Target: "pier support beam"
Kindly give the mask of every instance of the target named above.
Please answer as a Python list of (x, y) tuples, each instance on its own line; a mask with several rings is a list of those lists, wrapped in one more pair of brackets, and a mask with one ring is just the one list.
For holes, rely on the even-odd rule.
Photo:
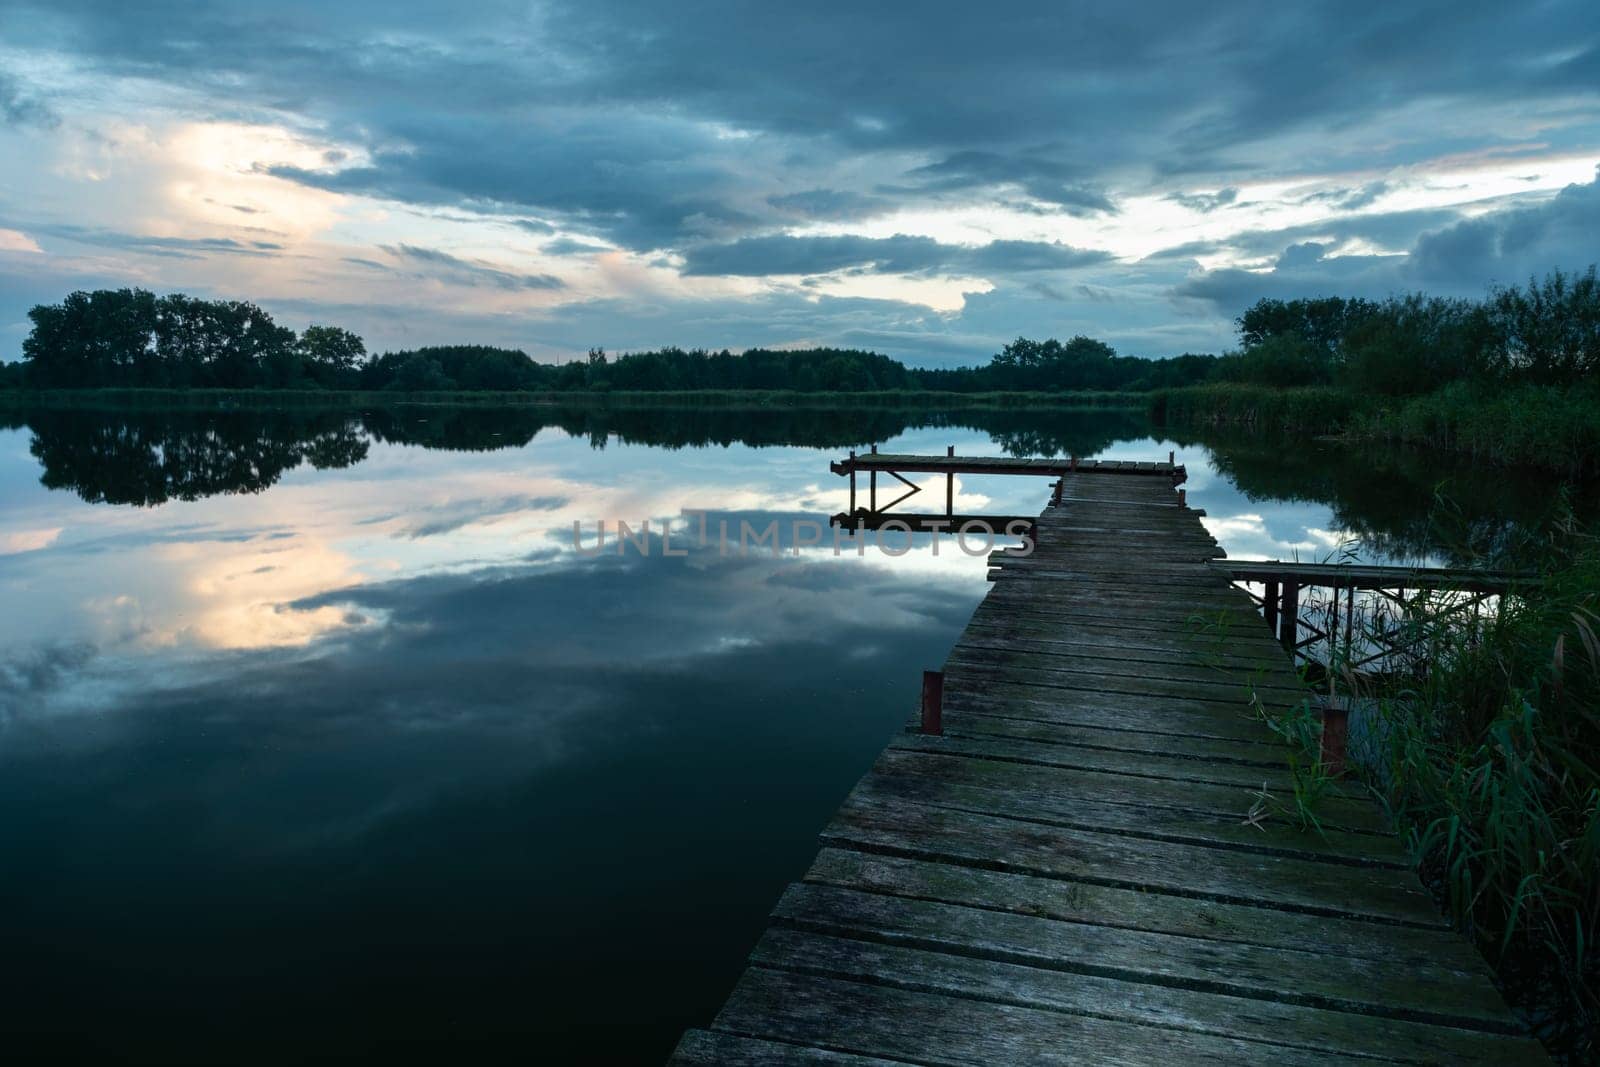
[[(954, 513), (953, 506), (953, 495), (954, 473), (947, 473), (947, 506), (946, 515), (953, 517)], [(947, 447), (947, 457), (954, 457), (955, 453), (955, 446), (951, 445)]]
[(1283, 588), (1281, 615), (1278, 621), (1278, 634), (1280, 643), (1293, 658), (1297, 645), (1299, 598), (1299, 584), (1285, 582)]
[(849, 513), (853, 516), (856, 510), (856, 492), (857, 482), (855, 465), (856, 453), (852, 449), (849, 454), (850, 467), (849, 474)]
[[(875, 513), (877, 512), (876, 495), (877, 471), (874, 469), (869, 472), (869, 510)], [(870, 450), (872, 454), (876, 454), (879, 450), (875, 443)]]

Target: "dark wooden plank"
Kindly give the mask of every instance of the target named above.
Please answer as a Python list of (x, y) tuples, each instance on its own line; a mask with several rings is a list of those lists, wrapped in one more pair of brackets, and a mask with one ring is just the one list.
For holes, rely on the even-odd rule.
[[(1039, 763), (1005, 755), (996, 738), (931, 737), (909, 734), (894, 739), (879, 759), (891, 759), (899, 754), (916, 754), (933, 759), (970, 764), (965, 771), (950, 770), (951, 775), (985, 776), (998, 784), (1015, 782), (1055, 791), (1066, 797), (1099, 798), (1102, 802), (1166, 808), (1244, 819), (1251, 813), (1259, 796), (1261, 784), (1213, 784), (1184, 778), (1143, 775), (1122, 770), (1073, 765), (1069, 762)], [(1388, 835), (1383, 818), (1371, 803), (1340, 797), (1327, 800), (1319, 811), (1323, 826), (1331, 830)], [(1272, 795), (1280, 804), (1290, 799), (1282, 793)], [(1284, 817), (1275, 807), (1273, 818)], [(1138, 766), (1131, 760), (1124, 767)], [(1062, 758), (1070, 762), (1071, 753)]]
[(875, 796), (865, 781), (848, 798), (821, 835), (827, 843), (976, 866), (1258, 906), (1426, 926), (1441, 926), (1442, 920), (1415, 879), (1395, 879), (1390, 871), (1328, 865), (1279, 857), (1137, 839), (1115, 834), (1089, 832), (1029, 821), (914, 806), (889, 797)]
[(716, 1031), (690, 1030), (685, 1033), (668, 1063), (682, 1067), (767, 1067), (771, 1065), (798, 1065), (802, 1067), (895, 1067), (912, 1061), (858, 1055)]
[(1278, 744), (1278, 738), (1264, 724), (1242, 709), (1226, 708), (1219, 712), (1214, 705), (1198, 712), (1168, 708), (1159, 703), (1140, 702), (1135, 698), (1117, 698), (1123, 703), (1113, 703), (1097, 694), (1074, 694), (1069, 691), (1056, 691), (1050, 699), (1034, 699), (1002, 687), (972, 691), (946, 690), (945, 714), (966, 712), (974, 715), (1014, 721), (1146, 733), (1181, 738), (1232, 740), (1264, 744)]
[[(1147, 695), (1041, 686), (998, 678), (967, 677), (957, 673), (946, 678), (946, 701), (979, 700), (1002, 694), (1011, 699), (1035, 702), (1050, 707), (1097, 708), (1105, 713), (1107, 726), (1116, 725), (1116, 716), (1121, 709), (1136, 712), (1158, 707), (1177, 716), (1188, 715), (1198, 718), (1213, 718), (1221, 721), (1250, 722), (1254, 715), (1246, 702), (1233, 699), (1219, 701), (1195, 696), (1154, 698)], [(1270, 713), (1279, 714), (1302, 706), (1302, 701), (1277, 700), (1263, 695), (1259, 704)]]
[(1226, 671), (1206, 665), (1153, 661), (1135, 663), (1056, 656), (972, 646), (958, 644), (947, 660), (947, 670), (966, 669), (988, 673), (1002, 672), (1029, 684), (1112, 692), (1133, 692), (1141, 694), (1209, 696), (1214, 699), (1239, 699), (1248, 703), (1252, 693), (1274, 693), (1289, 701), (1310, 695), (1310, 691), (1287, 663), (1245, 671)]
[(1005, 1004), (753, 967), (745, 973), (718, 1019), (718, 1028), (847, 1052), (905, 1058), (921, 1064), (1042, 1065), (1116, 1064), (1131, 1067), (1171, 1067), (1174, 1062), (1225, 1067), (1242, 1064), (1276, 1065), (1349, 1063), (1370, 1065), (1371, 1061), (1321, 1053), (1297, 1057), (1275, 1046)]
[(1040, 689), (1067, 689), (1084, 693), (1114, 693), (1158, 699), (1165, 697), (1223, 702), (1248, 707), (1258, 700), (1277, 707), (1292, 706), (1311, 697), (1310, 689), (1297, 685), (1293, 687), (1245, 678), (1237, 681), (1173, 680), (1166, 678), (1141, 677), (1138, 673), (1089, 673), (1082, 670), (1053, 670), (1014, 664), (989, 664), (955, 651), (947, 662), (946, 673), (956, 673), (967, 681), (1007, 681)]
[(1520, 1028), (1491, 985), (1464, 983), (1460, 972), (1434, 965), (1415, 965), (1400, 975), (1382, 961), (1069, 922), (803, 883), (789, 887), (774, 910), (774, 917), (787, 926), (827, 935), (850, 937), (1047, 969), (1352, 1013), (1515, 1035)]
[(965, 707), (945, 710), (942, 720), (946, 736), (986, 735), (1026, 742), (1069, 745), (1113, 751), (1199, 759), (1281, 769), (1292, 749), (1275, 739), (1247, 740), (1186, 735), (1167, 730), (1162, 732), (1109, 727), (1101, 722), (1085, 723), (1049, 722), (1017, 717), (1008, 707), (998, 712)]
[(997, 782), (994, 775), (973, 772), (972, 761), (932, 760), (896, 752), (901, 762), (881, 761), (871, 781), (873, 795), (909, 804), (992, 815), (1099, 833), (1112, 833), (1154, 841), (1223, 848), (1318, 862), (1384, 867), (1407, 872), (1412, 866), (1397, 842), (1390, 837), (1331, 830), (1320, 833), (1294, 826), (1281, 816), (1266, 816), (1252, 823), (1236, 812), (1210, 813), (1159, 805), (1139, 805), (1129, 801), (1119, 803), (1081, 796), (1068, 796), (1039, 782), (1040, 775), (1024, 776), (1025, 768), (1012, 768), (1007, 782)]
[(1152, 666), (1199, 669), (1218, 679), (1262, 674), (1298, 680), (1298, 675), (1281, 651), (1272, 657), (1250, 658), (1232, 656), (1196, 646), (1186, 647), (1149, 648), (1129, 645), (1122, 642), (1079, 644), (1069, 641), (1047, 641), (1020, 636), (1007, 636), (992, 630), (969, 627), (955, 647), (960, 650), (990, 650), (1059, 667), (1082, 667), (1107, 673), (1144, 669)]
[(1482, 1064), (1486, 1055), (1503, 1064), (1542, 1062), (1542, 1050), (1532, 1040), (1280, 1002), (1128, 981), (883, 943), (776, 928), (768, 931), (751, 956), (753, 963), (776, 969), (937, 993), (1283, 1046), (1287, 1050), (1352, 1053), (1403, 1063)]
[(1487, 979), (1490, 971), (1475, 950), (1453, 931), (1441, 927), (1376, 926), (1365, 921), (1273, 911), (1266, 923), (1261, 908), (949, 864), (824, 846), (804, 877), (807, 882), (1047, 918), (1380, 961), (1399, 971), (1414, 966), (1438, 966)]
[[(988, 734), (967, 736), (952, 733), (927, 739), (913, 734), (892, 739), (890, 748), (928, 748), (943, 753), (976, 757), (1007, 763), (1115, 773), (1122, 776), (1204, 784), (1228, 785), (1250, 790), (1266, 789), (1280, 796), (1292, 795), (1294, 779), (1287, 765), (1267, 766), (1210, 761), (1173, 754), (1140, 753), (1036, 741)], [(1120, 782), (1123, 789), (1138, 789), (1137, 783)]]

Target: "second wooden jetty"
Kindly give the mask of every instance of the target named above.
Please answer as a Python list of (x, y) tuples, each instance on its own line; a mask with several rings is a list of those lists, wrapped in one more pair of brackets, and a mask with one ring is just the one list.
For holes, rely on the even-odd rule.
[(1505, 1006), (1481, 957), (1446, 925), (1373, 803), (1342, 784), (1317, 808), (1324, 832), (1304, 831), (1282, 813), (1294, 788), (1285, 745), (1260, 717), (1295, 707), (1309, 695), (1249, 596), (1212, 564), (1224, 554), (1167, 479), (1056, 465), (1059, 493), (1036, 521), (1037, 548), (1025, 558), (1009, 557), (945, 663), (942, 734), (896, 736), (823, 831), (815, 863), (781, 898), (739, 984), (709, 1028), (687, 1032), (673, 1057), (677, 1064), (1142, 1064), (1537, 1063), (1547, 1058)]

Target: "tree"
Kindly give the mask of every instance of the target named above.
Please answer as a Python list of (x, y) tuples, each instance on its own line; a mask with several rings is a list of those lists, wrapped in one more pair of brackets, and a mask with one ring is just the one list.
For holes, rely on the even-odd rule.
[(1531, 278), (1526, 289), (1496, 289), (1487, 306), (1490, 327), (1498, 334), (1509, 371), (1540, 384), (1569, 384), (1583, 376), (1600, 374), (1600, 283), (1592, 266), (1578, 276), (1554, 270), (1541, 281)]
[(400, 364), (389, 387), (396, 390), (413, 391), (427, 391), (448, 390), (456, 387), (456, 382), (447, 376), (437, 360), (418, 351)]
[(314, 381), (321, 385), (332, 388), (348, 387), (355, 384), (366, 355), (364, 343), (358, 335), (339, 327), (310, 325), (300, 336), (296, 349), (306, 373)]
[(158, 364), (153, 341), (158, 314), (154, 294), (140, 288), (71, 293), (60, 305), (37, 305), (28, 312), (34, 327), (23, 343), (23, 356), (29, 365), (29, 379), (40, 386), (79, 386), (159, 384)]

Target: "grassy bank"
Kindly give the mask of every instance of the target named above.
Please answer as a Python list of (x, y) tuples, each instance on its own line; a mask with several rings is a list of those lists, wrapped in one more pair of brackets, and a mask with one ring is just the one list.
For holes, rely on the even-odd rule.
[(1538, 466), (1575, 474), (1600, 472), (1600, 388), (1529, 387), (1493, 392), (1456, 384), (1431, 394), (1358, 410), (1348, 426), (1349, 435), (1449, 451), (1496, 464)]
[(1376, 397), (1333, 386), (1282, 389), (1246, 384), (1217, 384), (1154, 392), (1148, 395), (1148, 411), (1156, 425), (1177, 428), (1217, 426), (1241, 427), (1270, 433), (1332, 435), (1440, 450), (1499, 465), (1539, 467), (1568, 474), (1600, 473), (1600, 390), (1585, 386), (1563, 387), (1524, 386), (1496, 391), (1459, 383), (1428, 394), (1404, 398)]
[(501, 391), (477, 390), (417, 391), (96, 388), (92, 389), (0, 389), (0, 408), (26, 408), (178, 410), (214, 410), (220, 408), (368, 408), (412, 405), (502, 407), (536, 406), (591, 407), (610, 409), (680, 409), (713, 408), (744, 410), (776, 409), (815, 410), (915, 408), (920, 410), (1087, 409), (1138, 411), (1147, 407), (1146, 394), (1123, 392), (964, 392), (913, 390), (842, 392), (809, 392), (770, 390), (626, 391)]
[(1282, 389), (1258, 385), (1217, 383), (1185, 388), (1155, 391), (1147, 395), (1148, 412), (1157, 425), (1178, 427), (1219, 426), (1241, 427), (1255, 430), (1309, 434), (1335, 433), (1345, 428), (1361, 406), (1360, 396), (1336, 387), (1315, 387)]
[(1552, 533), (1536, 562), (1540, 579), (1517, 596), (1500, 598), (1482, 613), (1449, 612), (1443, 599), (1419, 599), (1407, 610), (1406, 625), (1416, 641), (1396, 676), (1346, 682), (1377, 709), (1360, 756), (1365, 778), (1390, 809), (1434, 893), (1495, 966), (1512, 1000), (1527, 1013), (1551, 1050), (1572, 1063), (1594, 1062), (1600, 1010), (1600, 760), (1600, 540), (1569, 525)]

